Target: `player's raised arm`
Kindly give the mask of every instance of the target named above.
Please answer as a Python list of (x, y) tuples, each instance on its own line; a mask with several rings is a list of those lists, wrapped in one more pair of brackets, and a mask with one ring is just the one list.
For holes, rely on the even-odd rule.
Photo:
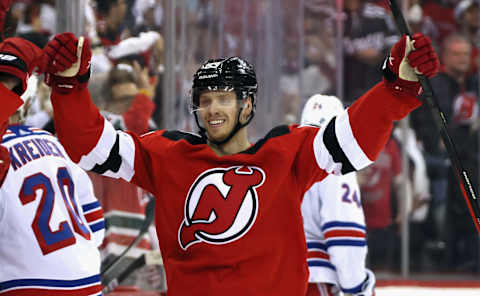
[(422, 103), (415, 97), (422, 92), (421, 86), (415, 73), (419, 73), (429, 77), (434, 76), (439, 69), (439, 61), (428, 37), (421, 34), (415, 34), (412, 41), (409, 37), (404, 36), (395, 44), (385, 62), (383, 67), (384, 79), (356, 101), (346, 111), (330, 121), (322, 136), (322, 141), (317, 140), (316, 150), (328, 150), (328, 158), (321, 154), (316, 154), (317, 162), (321, 168), (325, 168), (330, 172), (345, 174), (352, 171), (361, 169), (374, 161), (387, 142), (393, 127), (393, 123), (403, 118)]
[(54, 113), (54, 121), (59, 140), (64, 146), (72, 160), (77, 163), (84, 169), (115, 178), (122, 178), (130, 182), (135, 174), (138, 178), (138, 185), (149, 191), (153, 191), (150, 179), (150, 175), (147, 171), (148, 156), (142, 150), (139, 138), (133, 135), (115, 130), (111, 124), (102, 116), (92, 101), (87, 86), (90, 75), (90, 66), (91, 52), (89, 40), (82, 37), (78, 39), (71, 33), (57, 34), (46, 46), (44, 50), (43, 61), (46, 76), (45, 81), (52, 89), (51, 99)]

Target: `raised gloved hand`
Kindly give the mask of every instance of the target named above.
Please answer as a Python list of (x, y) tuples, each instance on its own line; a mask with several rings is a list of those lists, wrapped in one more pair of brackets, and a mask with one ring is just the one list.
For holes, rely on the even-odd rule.
[(90, 75), (90, 62), (92, 53), (90, 47), (90, 41), (86, 38), (80, 37), (78, 40), (73, 33), (66, 32), (55, 36), (44, 48), (43, 62), (45, 69), (45, 82), (55, 91), (62, 93), (68, 93), (76, 89), (81, 89), (87, 86)]
[(438, 71), (440, 63), (437, 55), (434, 50), (428, 37), (418, 33), (412, 36), (411, 40), (409, 36), (404, 35), (393, 47), (389, 56), (385, 61), (382, 69), (387, 86), (393, 90), (395, 94), (400, 95), (407, 94), (415, 96), (421, 94), (421, 86), (418, 80), (417, 74), (422, 74), (429, 78), (435, 75)]
[(30, 76), (37, 66), (40, 66), (42, 55), (42, 50), (36, 46), (36, 45), (25, 39), (17, 37), (12, 37), (6, 39), (0, 43), (0, 73), (6, 73), (17, 77), (21, 80), (21, 84), (13, 88), (12, 91), (21, 96), (27, 88), (27, 81), (29, 76)]

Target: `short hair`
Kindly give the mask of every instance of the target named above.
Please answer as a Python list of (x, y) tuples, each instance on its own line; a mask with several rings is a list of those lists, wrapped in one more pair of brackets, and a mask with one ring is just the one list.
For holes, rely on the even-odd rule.
[(118, 0), (96, 0), (96, 8), (99, 14), (103, 15), (107, 15), (109, 12), (112, 6), (113, 6), (118, 3)]

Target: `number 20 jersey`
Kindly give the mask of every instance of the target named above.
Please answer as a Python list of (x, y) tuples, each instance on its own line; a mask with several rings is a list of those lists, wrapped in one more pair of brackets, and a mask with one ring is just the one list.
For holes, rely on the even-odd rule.
[(10, 126), (3, 138), (2, 145), (9, 150), (11, 160), (10, 167), (0, 191), (0, 235), (1, 239), (0, 250), (0, 295), (101, 295), (101, 289), (99, 272), (100, 268), (100, 255), (97, 247), (103, 238), (104, 230), (103, 212), (93, 193), (93, 189), (90, 180), (84, 171), (72, 162), (57, 139), (45, 131), (25, 126)]

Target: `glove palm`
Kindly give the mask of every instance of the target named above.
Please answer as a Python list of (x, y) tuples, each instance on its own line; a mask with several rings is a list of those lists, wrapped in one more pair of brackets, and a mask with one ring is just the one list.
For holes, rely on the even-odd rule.
[(423, 75), (429, 78), (435, 75), (438, 71), (440, 63), (429, 39), (422, 34), (416, 34), (411, 38), (405, 35), (394, 45), (389, 56), (385, 61), (383, 67), (383, 71), (387, 86), (391, 88), (397, 95), (401, 95), (405, 93), (411, 95), (416, 96), (421, 93), (421, 86), (418, 79), (419, 74)]

